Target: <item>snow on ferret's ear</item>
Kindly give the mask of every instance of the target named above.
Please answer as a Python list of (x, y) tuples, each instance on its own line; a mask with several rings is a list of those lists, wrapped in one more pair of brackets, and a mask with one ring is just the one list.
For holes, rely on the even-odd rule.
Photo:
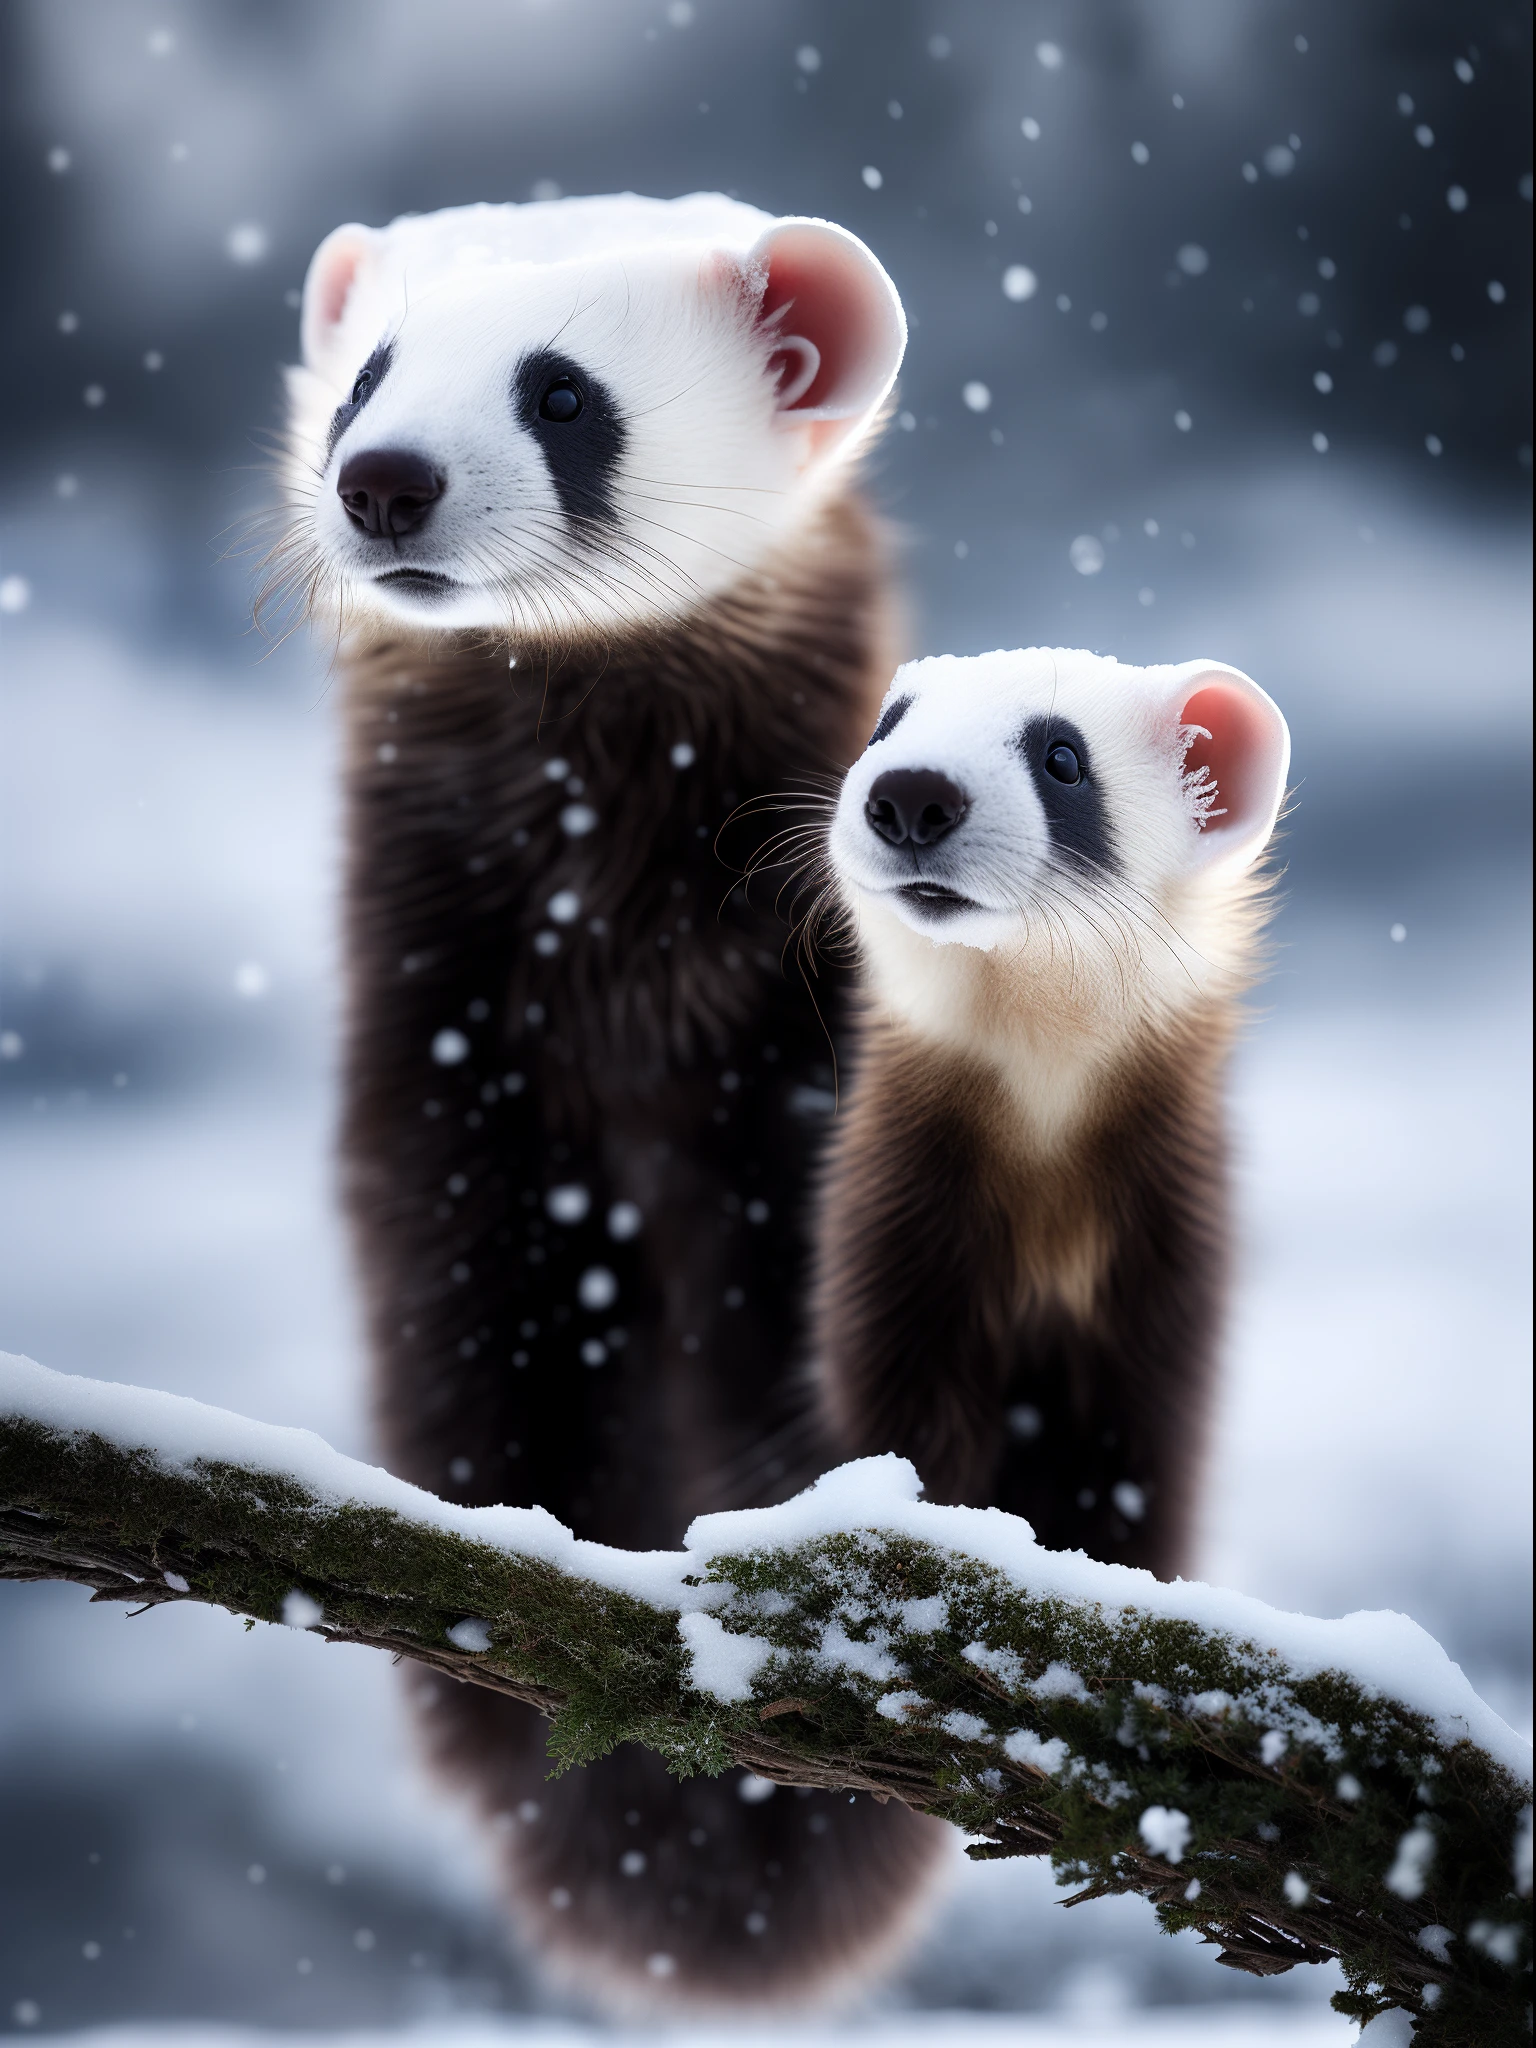
[(821, 220), (793, 218), (778, 222), (761, 236), (745, 260), (753, 288), (761, 279), (760, 320), (770, 342), (770, 369), (776, 379), (776, 410), (786, 426), (810, 426), (818, 456), (846, 440), (870, 420), (892, 386), (906, 346), (906, 321), (893, 283), (868, 248), (848, 231)]
[(1200, 837), (1196, 864), (1246, 867), (1259, 857), (1272, 834), (1285, 791), (1290, 758), (1290, 735), (1285, 719), (1269, 695), (1241, 671), (1205, 662), (1192, 662), (1176, 670), (1169, 699), (1179, 730), (1186, 797)]
[(327, 367), (356, 279), (366, 259), (382, 239), (378, 232), (360, 224), (350, 223), (336, 228), (322, 241), (311, 260), (303, 289), (301, 319), (301, 341), (304, 363), (314, 371)]

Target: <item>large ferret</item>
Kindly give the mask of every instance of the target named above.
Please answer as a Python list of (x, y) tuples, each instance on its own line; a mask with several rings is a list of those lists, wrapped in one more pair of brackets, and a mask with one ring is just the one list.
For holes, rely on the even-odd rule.
[[(732, 809), (846, 767), (867, 735), (892, 661), (888, 572), (878, 534), (851, 489), (850, 460), (878, 419), (905, 346), (900, 301), (869, 250), (833, 225), (773, 218), (712, 194), (663, 203), (625, 197), (469, 208), (332, 233), (312, 259), (302, 312), (304, 368), (290, 374), (292, 526), (277, 568), (339, 633), (346, 720), (348, 1017), (343, 1152), (389, 1464), (417, 1483), (462, 1502), (541, 1504), (584, 1537), (630, 1548), (674, 1546), (697, 1511), (785, 1497), (826, 1464), (795, 1397), (809, 1272), (805, 1208), (832, 1095), (824, 1023), (781, 965), (782, 928), (732, 884), (714, 842)], [(633, 1747), (552, 1783), (539, 1717), (473, 1686), (424, 1682), (433, 1753), (500, 1826), (506, 1879), (526, 1937), (566, 1977), (625, 1996), (803, 1997), (876, 1965), (902, 1933), (943, 1833), (902, 1808), (763, 1787), (739, 1774), (680, 1785)], [(846, 993), (833, 977), (820, 1006), (835, 1041), (844, 1031)]]
[(1217, 663), (1138, 669), (1078, 651), (1035, 650), (914, 662), (898, 671), (867, 751), (846, 777), (828, 837), (829, 862), (865, 964), (869, 1009), (855, 1081), (839, 1119), (822, 1195), (817, 1345), (820, 1395), (832, 1432), (848, 1454), (899, 1451), (914, 1460), (932, 1499), (1005, 1508), (1028, 1519), (1041, 1543), (1173, 1575), (1186, 1564), (1223, 1300), (1227, 1225), (1222, 1073), (1266, 913), (1263, 854), (1284, 796), (1290, 737), (1277, 707), (1246, 675)]

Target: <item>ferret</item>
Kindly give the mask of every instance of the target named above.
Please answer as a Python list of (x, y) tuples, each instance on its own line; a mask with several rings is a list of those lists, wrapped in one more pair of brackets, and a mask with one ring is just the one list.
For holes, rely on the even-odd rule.
[(1001, 1507), (1027, 1519), (1042, 1543), (1173, 1575), (1187, 1564), (1226, 1283), (1228, 1208), (1223, 1072), (1268, 911), (1265, 854), (1285, 791), (1290, 736), (1276, 704), (1244, 673), (1214, 662), (1139, 669), (1081, 651), (1032, 649), (916, 661), (898, 670), (866, 750), (844, 779), (827, 836), (828, 864), (863, 962), (867, 1014), (856, 1075), (838, 1121), (820, 1195), (815, 1356), (818, 1396), (830, 1433), (848, 1455), (896, 1451), (911, 1457), (936, 1500)]
[[(723, 820), (855, 758), (890, 672), (896, 623), (884, 544), (851, 479), (892, 387), (906, 334), (896, 290), (868, 248), (836, 225), (770, 216), (713, 194), (665, 202), (627, 196), (465, 208), (331, 233), (312, 260), (302, 298), (303, 367), (290, 373), (289, 525), (274, 571), (337, 638), (345, 692), (347, 1021), (341, 1149), (387, 1461), (418, 1484), (463, 1502), (540, 1504), (584, 1537), (628, 1548), (674, 1546), (697, 1511), (784, 1498), (826, 1466), (803, 1390), (810, 1184), (832, 1100), (829, 1047), (847, 1034), (847, 981), (824, 982), (818, 1010), (784, 970), (773, 906), (748, 900), (715, 851)], [(636, 1747), (552, 1781), (540, 1718), (486, 1691), (432, 1680), (421, 1686), (431, 1752), (496, 1825), (518, 1926), (548, 1968), (609, 2001), (801, 1998), (879, 1967), (916, 1911), (944, 1831), (902, 1808), (763, 1787), (739, 1774), (681, 1785)]]

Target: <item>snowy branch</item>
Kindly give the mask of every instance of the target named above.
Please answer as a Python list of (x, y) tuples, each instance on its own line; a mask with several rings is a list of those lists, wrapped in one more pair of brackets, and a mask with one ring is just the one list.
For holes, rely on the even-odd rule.
[(1133, 1890), (1150, 1898), (1168, 1929), (1196, 1928), (1231, 1966), (1263, 1974), (1337, 1957), (1350, 1987), (1335, 2002), (1361, 2019), (1392, 2005), (1410, 2011), (1426, 2048), (1483, 2048), (1529, 2038), (1530, 1750), (1482, 1703), (1431, 1638), (1398, 1615), (1359, 1615), (1333, 1623), (1280, 1614), (1243, 1597), (1042, 1550), (1011, 1516), (922, 1504), (911, 1468), (892, 1458), (845, 1467), (784, 1507), (701, 1517), (678, 1553), (626, 1554), (577, 1540), (540, 1509), (461, 1509), (336, 1453), (308, 1432), (263, 1426), (189, 1400), (50, 1373), (0, 1356), (0, 1578), (69, 1580), (139, 1608), (189, 1599), (408, 1657), (531, 1703), (549, 1716), (552, 1768), (580, 1765), (631, 1739), (649, 1745), (683, 1775), (743, 1765), (771, 1779), (895, 1797), (963, 1828), (977, 1857), (1047, 1854), (1084, 1899)]

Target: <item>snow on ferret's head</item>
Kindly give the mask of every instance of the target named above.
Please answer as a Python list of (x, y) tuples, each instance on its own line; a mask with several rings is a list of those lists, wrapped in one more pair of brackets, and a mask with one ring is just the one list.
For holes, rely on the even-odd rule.
[(1207, 661), (1141, 669), (1078, 650), (1028, 650), (912, 661), (896, 674), (868, 748), (845, 778), (829, 834), (830, 866), (867, 952), (892, 953), (892, 972), (918, 974), (937, 946), (995, 952), (1091, 978), (1095, 962), (1111, 964), (1123, 984), (1127, 959), (1160, 973), (1174, 960), (1184, 974), (1212, 936), (1209, 912), (1253, 896), (1252, 870), (1271, 837), (1284, 793), (1290, 750), (1286, 721), (1264, 690), (1235, 668)]
[(878, 417), (905, 348), (905, 323), (894, 287), (867, 247), (827, 222), (776, 218), (714, 194), (667, 202), (625, 196), (451, 209), (375, 230), (353, 224), (333, 231), (311, 260), (302, 305), (303, 367), (289, 372), (289, 529), (278, 565), (327, 610), (426, 630), (478, 627), (560, 641), (678, 617), (759, 565), (825, 491)]

